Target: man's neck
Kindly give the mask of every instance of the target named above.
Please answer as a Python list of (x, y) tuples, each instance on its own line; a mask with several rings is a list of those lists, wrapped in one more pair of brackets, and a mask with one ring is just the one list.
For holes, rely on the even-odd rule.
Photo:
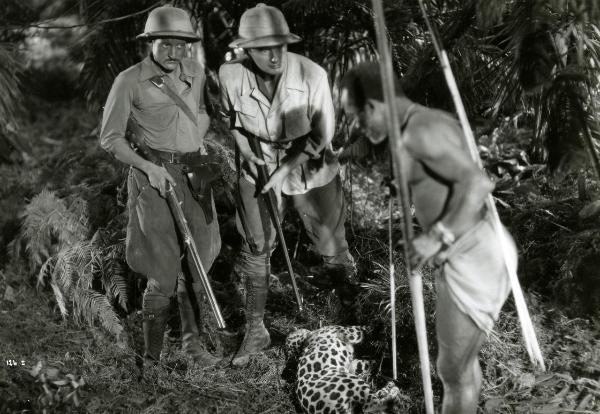
[(262, 71), (255, 65), (255, 72), (259, 89), (263, 94), (270, 101), (272, 101), (280, 79), (281, 79), (281, 74), (275, 75), (268, 74)]

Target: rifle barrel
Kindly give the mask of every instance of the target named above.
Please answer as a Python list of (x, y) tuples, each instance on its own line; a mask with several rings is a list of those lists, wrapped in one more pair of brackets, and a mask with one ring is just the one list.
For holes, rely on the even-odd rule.
[(182, 234), (184, 243), (188, 248), (194, 265), (200, 276), (200, 280), (207, 297), (209, 304), (214, 315), (219, 329), (224, 329), (226, 326), (215, 296), (209, 281), (208, 276), (202, 264), (197, 247), (179, 201), (173, 188), (169, 184), (167, 192), (167, 198), (177, 224)]

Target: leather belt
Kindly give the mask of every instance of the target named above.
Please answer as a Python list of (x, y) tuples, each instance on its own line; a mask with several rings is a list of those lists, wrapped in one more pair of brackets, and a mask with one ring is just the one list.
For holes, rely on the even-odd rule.
[(215, 157), (208, 155), (202, 155), (199, 151), (193, 152), (184, 153), (178, 152), (173, 152), (158, 150), (150, 148), (150, 151), (159, 159), (163, 162), (173, 164), (185, 164), (191, 166), (198, 164), (212, 163), (216, 161)]

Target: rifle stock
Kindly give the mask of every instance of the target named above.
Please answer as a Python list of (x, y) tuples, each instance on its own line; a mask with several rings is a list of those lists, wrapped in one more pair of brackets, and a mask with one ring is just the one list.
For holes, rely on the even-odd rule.
[[(184, 214), (179, 200), (172, 186), (167, 183), (167, 201), (176, 224), (194, 264), (194, 266), (200, 277), (200, 281), (208, 300), (209, 304), (217, 323), (218, 329), (224, 329), (226, 326), (219, 306), (213, 291), (207, 274), (202, 264), (198, 250), (187, 221)], [(138, 124), (133, 119), (129, 118), (127, 126), (127, 132), (126, 137), (130, 143), (134, 145), (137, 151), (142, 157), (155, 164), (160, 165), (160, 161), (151, 151), (144, 141)], [(198, 304), (198, 300), (193, 290), (187, 289), (192, 301)], [(186, 272), (184, 272), (186, 280), (190, 281), (190, 275)]]

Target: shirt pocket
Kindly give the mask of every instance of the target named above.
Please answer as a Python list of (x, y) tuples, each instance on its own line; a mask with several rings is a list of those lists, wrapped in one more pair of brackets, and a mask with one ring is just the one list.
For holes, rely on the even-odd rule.
[(312, 127), (311, 125), (312, 121), (309, 116), (308, 103), (306, 94), (294, 91), (290, 93), (285, 102), (284, 112), (283, 116), (286, 135), (286, 139), (294, 139), (306, 135), (311, 131)]
[(249, 97), (240, 97), (235, 101), (233, 109), (236, 117), (235, 126), (243, 129), (254, 134), (258, 135), (258, 125), (259, 121), (258, 117), (259, 113), (259, 104), (253, 99)]

